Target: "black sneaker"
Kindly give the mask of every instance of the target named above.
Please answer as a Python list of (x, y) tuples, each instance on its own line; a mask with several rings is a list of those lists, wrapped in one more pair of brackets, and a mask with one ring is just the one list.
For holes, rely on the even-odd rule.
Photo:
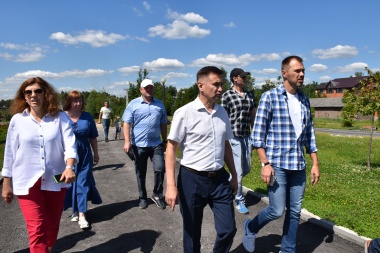
[(105, 140), (105, 142), (108, 142), (109, 141), (107, 137)]
[(157, 206), (158, 207), (161, 209), (165, 209), (166, 207), (166, 205), (162, 197), (157, 196), (153, 195), (151, 198)]
[(146, 199), (140, 199), (139, 208), (143, 209), (147, 208), (148, 204)]

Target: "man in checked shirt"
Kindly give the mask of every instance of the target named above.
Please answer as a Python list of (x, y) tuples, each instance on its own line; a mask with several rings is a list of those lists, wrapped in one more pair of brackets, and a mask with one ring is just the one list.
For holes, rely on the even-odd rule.
[(235, 166), (237, 174), (238, 188), (235, 197), (235, 206), (238, 212), (248, 215), (249, 211), (245, 205), (245, 201), (242, 189), (242, 178), (249, 173), (251, 168), (251, 158), (252, 150), (250, 140), (250, 135), (254, 120), (255, 114), (255, 104), (254, 97), (252, 92), (244, 89), (246, 78), (250, 73), (238, 68), (234, 68), (230, 73), (230, 79), (233, 85), (231, 89), (228, 90), (222, 95), (221, 104), (228, 113), (234, 137), (230, 141), (234, 159)]
[(261, 96), (251, 137), (253, 145), (257, 150), (261, 163), (261, 178), (268, 186), (269, 206), (261, 211), (253, 220), (246, 220), (244, 225), (243, 244), (247, 252), (253, 252), (255, 247), (255, 240), (259, 230), (271, 221), (280, 218), (285, 210), (285, 217), (281, 245), (281, 253), (296, 252), (296, 239), (306, 182), (306, 164), (304, 150), (310, 155), (312, 160), (311, 177), (312, 186), (318, 183), (320, 175), (317, 154), (317, 149), (309, 101), (305, 94), (298, 89), (303, 84), (305, 71), (302, 58), (295, 56), (288, 56), (282, 62), (283, 85), (266, 92)]

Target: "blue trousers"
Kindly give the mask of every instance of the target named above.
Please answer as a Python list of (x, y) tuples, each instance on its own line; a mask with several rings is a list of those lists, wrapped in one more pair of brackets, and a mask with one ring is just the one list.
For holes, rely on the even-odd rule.
[(277, 179), (274, 185), (268, 187), (269, 205), (258, 214), (248, 225), (250, 231), (256, 234), (260, 231), (259, 230), (271, 221), (280, 218), (285, 210), (285, 217), (283, 227), (283, 231), (281, 243), (281, 253), (294, 253), (296, 250), (296, 239), (302, 207), (302, 203), (306, 184), (306, 174), (305, 170), (287, 170), (273, 167)]
[(234, 197), (229, 182), (229, 175), (223, 167), (220, 172), (215, 178), (210, 178), (192, 173), (181, 165), (178, 177), (178, 189), (180, 197), (180, 208), (183, 220), (183, 247), (185, 253), (196, 253), (200, 252), (200, 243), (203, 214), (204, 207), (208, 204), (211, 208), (213, 212), (216, 232), (217, 234), (213, 251), (215, 253), (227, 253), (231, 248), (236, 231), (236, 227), (233, 204)]
[(137, 180), (139, 195), (139, 199), (147, 199), (146, 183), (146, 179), (147, 167), (148, 158), (150, 158), (153, 164), (154, 177), (154, 181), (153, 194), (162, 198), (163, 194), (163, 187), (165, 171), (164, 152), (162, 143), (160, 145), (152, 147), (139, 147), (132, 145), (132, 149), (135, 156), (135, 169)]
[(104, 135), (105, 139), (108, 139), (108, 136), (110, 124), (110, 119), (102, 119), (102, 124), (104, 132)]
[(371, 253), (380, 253), (380, 238), (375, 238), (377, 239), (372, 240), (368, 249), (368, 252)]

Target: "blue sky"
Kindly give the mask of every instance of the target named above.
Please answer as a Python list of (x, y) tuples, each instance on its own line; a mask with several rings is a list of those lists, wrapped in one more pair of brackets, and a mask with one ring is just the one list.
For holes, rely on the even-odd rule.
[(225, 68), (228, 72), (235, 67), (242, 68), (255, 76), (257, 86), (269, 79), (274, 81), (280, 74), (280, 63), (284, 57), (295, 54), (303, 57), (306, 70), (306, 84), (315, 81), (321, 83), (335, 78), (348, 77), (359, 71), (364, 72), (364, 66), (376, 71), (380, 71), (380, 33), (378, 29), (380, 22), (380, 0), (352, 0), (338, 1), (330, 0), (306, 1), (296, 0), (282, 1), (268, 0), (264, 1), (178, 0), (155, 1), (121, 0), (102, 1), (98, 0), (67, 0), (63, 1), (49, 0), (16, 0), (0, 2), (0, 99), (11, 99), (22, 82), (31, 76), (40, 76), (54, 85), (58, 91), (69, 91), (74, 89), (85, 91), (105, 89), (109, 93), (122, 97), (129, 82), (136, 82), (139, 67), (149, 69), (149, 77), (156, 81), (166, 80), (166, 84), (180, 88), (192, 86), (197, 70), (203, 66), (212, 65)]

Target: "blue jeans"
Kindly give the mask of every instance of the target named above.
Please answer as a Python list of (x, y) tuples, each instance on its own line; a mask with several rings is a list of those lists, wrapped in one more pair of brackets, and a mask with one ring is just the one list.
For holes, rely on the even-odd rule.
[(102, 124), (104, 132), (104, 135), (105, 139), (108, 139), (108, 136), (110, 124), (110, 119), (102, 119)]
[(149, 157), (153, 164), (154, 177), (154, 181), (153, 194), (162, 198), (163, 194), (163, 188), (165, 169), (164, 154), (163, 145), (161, 144), (153, 147), (139, 147), (132, 145), (132, 149), (135, 156), (135, 169), (139, 194), (139, 199), (147, 199), (146, 183), (147, 163)]
[(249, 136), (245, 137), (234, 137), (234, 138), (230, 140), (231, 147), (232, 149), (234, 162), (237, 174), (237, 176), (238, 188), (236, 193), (235, 198), (236, 201), (240, 201), (244, 200), (244, 196), (242, 190), (242, 181), (243, 177), (247, 175), (250, 172), (251, 168), (251, 160), (252, 148), (250, 144), (249, 137)]
[(380, 238), (375, 238), (377, 239), (372, 240), (368, 249), (368, 252), (371, 253), (379, 253), (380, 251)]
[(306, 183), (306, 170), (289, 170), (273, 167), (277, 179), (276, 182), (272, 187), (268, 185), (269, 206), (261, 211), (249, 224), (249, 230), (254, 233), (258, 233), (260, 229), (271, 221), (280, 218), (283, 214), (286, 207), (285, 218), (283, 226), (283, 231), (281, 243), (281, 252), (283, 253), (296, 252), (296, 238), (298, 229)]
[(211, 208), (213, 212), (216, 232), (216, 237), (213, 252), (222, 253), (228, 253), (232, 245), (234, 237), (236, 233), (236, 227), (233, 203), (233, 196), (228, 179), (229, 175), (223, 167), (217, 177), (211, 178), (195, 174), (182, 167), (181, 165), (178, 177), (178, 188), (180, 199), (180, 208), (183, 220), (183, 248), (185, 253), (199, 253), (201, 247), (200, 243), (202, 223), (204, 207), (208, 204)]

